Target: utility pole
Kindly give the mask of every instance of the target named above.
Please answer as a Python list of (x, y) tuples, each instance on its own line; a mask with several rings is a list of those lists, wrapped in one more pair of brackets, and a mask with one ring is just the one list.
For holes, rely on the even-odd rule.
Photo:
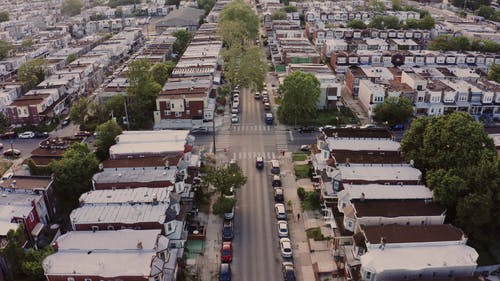
[(213, 127), (212, 125), (213, 133), (213, 152), (215, 157), (216, 153), (216, 139), (215, 122), (215, 109), (212, 115), (212, 123)]
[(130, 122), (128, 114), (127, 106), (126, 102), (126, 98), (125, 97), (124, 102), (125, 113), (127, 121), (127, 127), (129, 131), (130, 129)]

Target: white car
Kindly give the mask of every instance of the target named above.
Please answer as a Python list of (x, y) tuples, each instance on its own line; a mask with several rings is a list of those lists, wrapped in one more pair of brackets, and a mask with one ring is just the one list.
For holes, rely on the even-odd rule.
[(280, 241), (281, 256), (288, 259), (293, 257), (292, 248), (291, 242), (289, 238), (281, 238)]
[(24, 132), (19, 134), (18, 137), (18, 138), (23, 139), (30, 139), (35, 137), (35, 133), (31, 131), (26, 131)]
[(288, 225), (286, 221), (281, 220), (277, 222), (278, 228), (278, 235), (280, 238), (284, 238), (288, 237), (289, 234), (288, 229)]
[(231, 118), (231, 122), (233, 123), (237, 123), (239, 122), (239, 118), (237, 114), (232, 114)]
[(365, 129), (376, 128), (378, 127), (374, 124), (368, 124), (360, 126), (361, 129)]
[(233, 103), (238, 103), (239, 105), (240, 100), (239, 102), (239, 97), (238, 96), (234, 96), (233, 99)]
[(277, 219), (280, 220), (285, 220), (287, 217), (285, 208), (284, 204), (280, 203), (276, 203), (278, 204), (275, 204), (275, 214)]
[(233, 107), (231, 110), (232, 115), (233, 114), (235, 114), (239, 113), (239, 111), (237, 107)]

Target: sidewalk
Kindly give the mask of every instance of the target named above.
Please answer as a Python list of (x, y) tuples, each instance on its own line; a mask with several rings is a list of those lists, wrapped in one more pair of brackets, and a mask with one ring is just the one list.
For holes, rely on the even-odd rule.
[[(294, 265), (297, 280), (304, 281), (315, 280), (315, 275), (313, 269), (309, 247), (304, 224), (304, 217), (301, 210), (301, 203), (297, 193), (297, 183), (295, 179), (292, 157), (292, 152), (286, 152), (284, 157), (279, 158), (282, 169), (282, 178), (284, 189), (284, 196), (287, 203), (287, 208), (289, 207), (288, 202), (291, 202), (292, 211), (291, 218), (288, 222), (290, 237), (293, 247)], [(300, 214), (300, 219), (297, 221), (297, 214)]]

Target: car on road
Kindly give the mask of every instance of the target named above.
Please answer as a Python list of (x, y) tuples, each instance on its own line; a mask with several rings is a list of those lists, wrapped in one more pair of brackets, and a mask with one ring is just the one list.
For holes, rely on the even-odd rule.
[(303, 127), (299, 128), (299, 133), (312, 133), (316, 131), (316, 128), (312, 126), (306, 126), (308, 127)]
[(281, 256), (286, 259), (289, 259), (293, 257), (292, 248), (291, 242), (289, 238), (281, 238), (280, 241)]
[(295, 272), (294, 273), (293, 263), (291, 262), (283, 262), (282, 265), (282, 269), (283, 277), (284, 281), (296, 281)]
[(196, 128), (192, 128), (190, 132), (192, 134), (205, 134), (209, 132), (207, 131), (209, 131), (207, 127), (194, 127)]
[(232, 242), (227, 241), (222, 243), (221, 252), (221, 261), (224, 263), (228, 263), (232, 262), (233, 253)]
[(231, 271), (230, 264), (228, 263), (222, 263), (220, 267), (219, 277), (219, 281), (231, 281)]
[(261, 98), (261, 96), (260, 92), (256, 92), (254, 96), (255, 99), (257, 100)]
[(232, 220), (234, 218), (235, 210), (234, 205), (229, 212), (224, 213), (224, 219), (228, 220)]
[(5, 156), (19, 156), (21, 155), (21, 151), (17, 149), (8, 149), (3, 152), (4, 157)]
[(234, 107), (231, 109), (231, 113), (234, 114), (238, 114), (239, 112), (239, 111), (238, 107)]
[(33, 137), (38, 138), (42, 138), (44, 139), (49, 137), (50, 136), (48, 132), (35, 132), (35, 136)]
[(23, 139), (31, 139), (35, 137), (35, 133), (31, 131), (26, 131), (24, 132), (19, 134), (18, 137), (18, 138)]
[(15, 132), (11, 131), (3, 133), (0, 137), (2, 139), (13, 139), (17, 138), (17, 134)]
[(373, 124), (366, 124), (359, 127), (362, 129), (366, 129), (377, 128), (377, 125)]
[(271, 173), (273, 174), (275, 174), (279, 175), (280, 173), (280, 165), (278, 160), (274, 159), (275, 160), (271, 160)]
[(269, 99), (268, 96), (263, 96), (262, 100), (263, 104), (268, 103), (269, 103)]
[(393, 131), (400, 131), (405, 130), (405, 125), (403, 124), (397, 124), (390, 126), (390, 129)]
[(264, 167), (264, 158), (261, 156), (257, 156), (256, 159), (256, 168), (259, 169), (263, 169)]
[(271, 110), (271, 107), (269, 102), (265, 102), (267, 103), (264, 103), (264, 109), (267, 110)]
[(225, 221), (223, 224), (223, 230), (222, 237), (224, 241), (229, 241), (233, 239), (234, 238), (234, 234), (233, 225), (232, 221)]
[(310, 145), (301, 145), (300, 150), (304, 152), (309, 152), (310, 150)]
[(336, 126), (330, 125), (326, 125), (324, 126), (319, 128), (319, 131), (322, 131), (326, 129), (336, 129)]
[(283, 220), (287, 218), (284, 204), (280, 203), (276, 203), (278, 204), (275, 204), (275, 210), (276, 218), (279, 220)]
[(73, 135), (76, 137), (88, 137), (92, 135), (92, 133), (88, 131), (81, 131), (77, 132)]
[(273, 175), (272, 186), (273, 187), (281, 187), (282, 185), (281, 178), (280, 180), (280, 175)]
[(61, 126), (64, 127), (70, 124), (70, 117), (67, 117), (62, 121)]
[(282, 238), (288, 237), (289, 234), (288, 229), (288, 223), (285, 221), (281, 220), (277, 222), (278, 228), (278, 235), (281, 239)]
[(233, 123), (237, 123), (239, 122), (239, 118), (237, 114), (232, 114), (231, 117), (231, 122)]
[(274, 188), (274, 198), (275, 202), (279, 203), (283, 203), (284, 201), (284, 193), (282, 188)]

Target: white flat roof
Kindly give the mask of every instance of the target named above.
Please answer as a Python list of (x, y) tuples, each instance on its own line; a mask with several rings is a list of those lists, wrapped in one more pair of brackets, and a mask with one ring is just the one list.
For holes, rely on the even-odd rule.
[(94, 174), (92, 179), (97, 183), (120, 183), (139, 182), (146, 183), (154, 181), (170, 181), (173, 185), (175, 182), (175, 175), (178, 169), (171, 168), (169, 169), (156, 169), (158, 170), (150, 169), (139, 169), (123, 171), (123, 170), (116, 171), (111, 169), (105, 169), (104, 171)]
[(376, 151), (398, 151), (400, 147), (399, 142), (387, 139), (365, 139), (343, 138), (328, 138), (327, 141), (330, 150), (342, 150), (361, 151), (365, 150)]
[(446, 246), (412, 247), (391, 248), (387, 247), (384, 249), (372, 249), (361, 257), (361, 263), (363, 268), (374, 273), (378, 273), (387, 270), (420, 270), (428, 268), (444, 268), (449, 267), (472, 266), (476, 265), (478, 254), (474, 248), (466, 245), (448, 245)]
[(333, 178), (338, 177), (344, 181), (347, 180), (367, 180), (371, 181), (384, 180), (421, 180), (422, 175), (421, 171), (408, 165), (396, 165), (386, 164), (382, 165), (378, 164), (371, 165), (357, 164), (350, 164), (350, 166), (338, 166), (338, 169), (333, 170)]
[(144, 252), (118, 253), (104, 253), (89, 251), (89, 253), (73, 252), (58, 252), (47, 257), (43, 262), (44, 271), (46, 275), (61, 275), (76, 276), (80, 275), (91, 276), (98, 276), (106, 278), (112, 278), (118, 276), (149, 276), (151, 271), (151, 266), (152, 260), (156, 253), (151, 251)]
[(166, 218), (165, 212), (170, 205), (161, 203), (156, 205), (148, 204), (124, 204), (116, 205), (118, 204), (108, 205), (83, 205), (83, 206), (73, 210), (70, 215), (71, 222), (75, 224), (98, 223), (126, 223), (128, 224), (142, 222), (157, 222), (163, 224)]
[(359, 185), (343, 184), (344, 189), (338, 193), (338, 198), (342, 198), (346, 195), (350, 200), (361, 198), (361, 194), (364, 193), (367, 200), (374, 199), (429, 199), (433, 197), (432, 191), (424, 185), (406, 185), (402, 186), (398, 185), (369, 184), (365, 185)]
[(0, 236), (6, 236), (9, 231), (12, 230), (17, 230), (19, 226), (19, 224), (15, 223), (8, 222), (4, 221), (0, 221)]
[(91, 250), (137, 250), (137, 243), (141, 241), (143, 250), (155, 250), (156, 244), (158, 237), (161, 233), (161, 230), (140, 230), (124, 229), (122, 230), (96, 231), (71, 231), (61, 236), (57, 239), (58, 249), (59, 252), (70, 250), (82, 250), (86, 251)]
[(109, 148), (110, 155), (123, 154), (138, 154), (142, 153), (146, 154), (153, 153), (163, 153), (183, 151), (189, 131), (187, 130), (164, 130), (162, 131), (126, 131), (117, 137), (117, 143)]
[(142, 188), (125, 189), (121, 189), (93, 190), (85, 193), (80, 196), (79, 201), (84, 204), (97, 204), (120, 203), (134, 202), (139, 203), (152, 203), (155, 196), (158, 202), (169, 203), (170, 199), (170, 191), (166, 188), (156, 188), (140, 187)]

